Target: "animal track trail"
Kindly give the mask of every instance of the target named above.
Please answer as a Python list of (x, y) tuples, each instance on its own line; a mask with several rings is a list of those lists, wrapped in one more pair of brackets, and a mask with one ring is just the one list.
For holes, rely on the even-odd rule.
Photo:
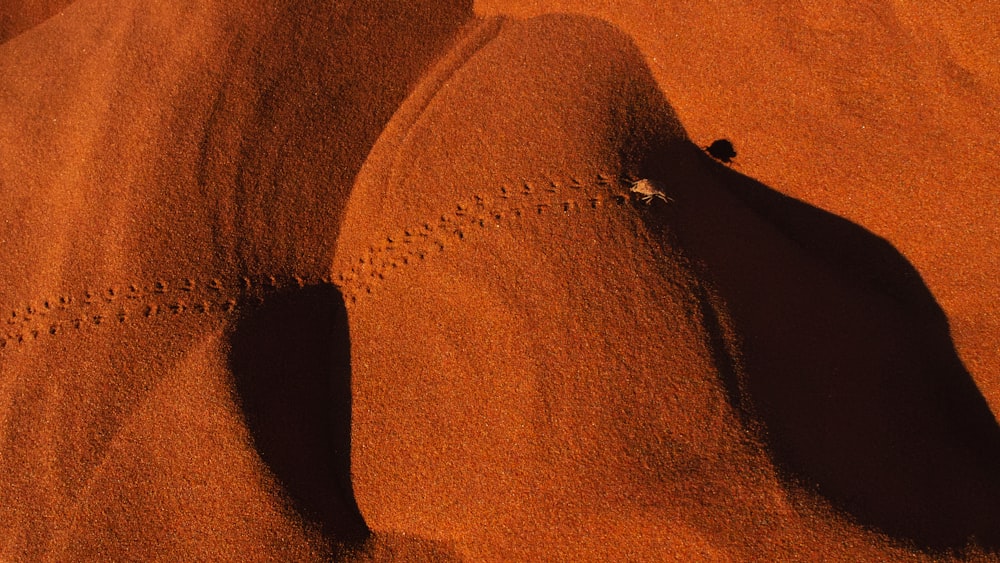
[(600, 211), (610, 206), (623, 207), (629, 199), (625, 185), (632, 180), (609, 174), (598, 174), (583, 181), (574, 177), (558, 178), (546, 176), (499, 185), (493, 192), (473, 194), (467, 200), (458, 202), (449, 210), (423, 222), (406, 227), (371, 244), (366, 252), (354, 258), (352, 268), (335, 274), (334, 282), (340, 288), (348, 306), (355, 304), (366, 295), (373, 293), (381, 282), (404, 268), (424, 262), (454, 245), (467, 241), (489, 227), (501, 227), (521, 220), (556, 214), (561, 216)]
[(269, 295), (285, 290), (323, 284), (339, 286), (348, 307), (374, 291), (380, 282), (404, 269), (424, 262), (449, 248), (478, 236), (489, 227), (501, 227), (537, 217), (556, 214), (562, 216), (599, 211), (612, 206), (623, 207), (628, 201), (626, 183), (633, 180), (605, 174), (599, 174), (583, 182), (574, 177), (556, 178), (547, 176), (504, 184), (491, 193), (475, 194), (437, 216), (386, 235), (354, 260), (354, 265), (348, 270), (322, 277), (300, 275), (202, 279), (193, 277), (129, 283), (50, 296), (6, 310), (6, 319), (0, 322), (0, 354), (10, 352), (30, 343), (79, 331), (188, 315), (234, 315), (243, 307), (262, 303)]
[(234, 314), (242, 306), (262, 303), (269, 295), (285, 290), (321, 284), (333, 284), (330, 278), (291, 275), (286, 277), (269, 276), (256, 278), (244, 277), (232, 280), (184, 278), (174, 280), (160, 279), (145, 284), (133, 283), (42, 298), (36, 302), (24, 304), (6, 313), (6, 319), (0, 327), (0, 353), (14, 350), (25, 344), (78, 331), (137, 322), (146, 322), (185, 315)]

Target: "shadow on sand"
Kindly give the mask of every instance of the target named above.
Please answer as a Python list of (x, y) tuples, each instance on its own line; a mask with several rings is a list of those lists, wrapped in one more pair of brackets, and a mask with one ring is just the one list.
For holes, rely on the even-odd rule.
[(350, 347), (346, 310), (340, 292), (334, 286), (311, 286), (269, 296), (261, 305), (248, 307), (231, 336), (230, 364), (247, 423), (259, 455), (280, 482), (300, 513), (318, 525), (330, 540), (345, 546), (359, 546), (370, 534), (355, 502), (350, 477), (351, 417), (351, 380)]
[[(887, 241), (849, 221), (786, 196), (711, 159), (687, 141), (649, 167), (652, 177), (678, 178), (677, 163), (681, 159), (682, 197), (695, 202), (697, 213), (649, 216), (654, 232), (666, 233), (666, 244), (678, 244), (697, 262), (721, 305), (708, 307), (707, 322), (728, 394), (747, 424), (758, 430), (786, 479), (819, 493), (861, 523), (930, 551), (962, 549), (970, 540), (987, 549), (1000, 549), (1000, 427), (955, 350), (945, 315), (914, 267)], [(727, 350), (720, 327), (728, 321), (740, 340)]]
[[(956, 353), (945, 315), (912, 265), (886, 241), (848, 221), (785, 196), (712, 160), (693, 144), (675, 139), (640, 172), (674, 187), (676, 212), (646, 214), (650, 230), (691, 257), (707, 287), (705, 316), (728, 395), (748, 426), (757, 429), (788, 484), (813, 490), (861, 523), (928, 550), (960, 549), (971, 540), (988, 549), (1000, 549), (1000, 427)], [(231, 368), (257, 450), (303, 514), (317, 521), (331, 538), (348, 543), (365, 539), (369, 533), (353, 497), (350, 478), (351, 386), (350, 345), (346, 315), (339, 291), (331, 287), (313, 287), (268, 297), (262, 306), (247, 311), (232, 334)], [(646, 68), (641, 76), (629, 77), (634, 88), (655, 97), (658, 88)], [(646, 145), (624, 141), (627, 149), (645, 153)]]

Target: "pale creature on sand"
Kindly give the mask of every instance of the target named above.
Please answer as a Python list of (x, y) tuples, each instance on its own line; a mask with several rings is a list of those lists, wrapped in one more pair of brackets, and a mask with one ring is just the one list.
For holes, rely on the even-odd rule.
[(631, 183), (630, 191), (637, 194), (640, 199), (648, 205), (651, 204), (654, 198), (659, 198), (665, 203), (670, 203), (674, 200), (667, 196), (663, 190), (663, 185), (656, 181), (648, 179), (640, 179)]

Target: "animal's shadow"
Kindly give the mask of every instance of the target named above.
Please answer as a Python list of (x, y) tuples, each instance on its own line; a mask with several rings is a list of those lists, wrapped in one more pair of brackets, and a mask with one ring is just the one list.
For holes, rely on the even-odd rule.
[(367, 539), (369, 532), (355, 501), (350, 474), (351, 436), (351, 379), (350, 342), (347, 315), (341, 294), (334, 286), (320, 285), (276, 293), (265, 298), (262, 304), (246, 306), (230, 337), (230, 366), (235, 379), (235, 386), (256, 450), (283, 487), (298, 512), (320, 527), (331, 541), (342, 546), (357, 546)]
[[(786, 479), (817, 492), (861, 523), (928, 550), (959, 550), (971, 540), (988, 549), (1000, 549), (1000, 427), (955, 350), (945, 315), (914, 267), (890, 243), (854, 223), (784, 195), (709, 158), (690, 142), (661, 152), (649, 165), (650, 177), (671, 178), (682, 207), (688, 200), (696, 210), (648, 214), (653, 231), (664, 233), (666, 244), (679, 244), (700, 267), (723, 306), (704, 310), (728, 394), (747, 424), (756, 427)], [(721, 329), (728, 321), (742, 337), (735, 355)]]

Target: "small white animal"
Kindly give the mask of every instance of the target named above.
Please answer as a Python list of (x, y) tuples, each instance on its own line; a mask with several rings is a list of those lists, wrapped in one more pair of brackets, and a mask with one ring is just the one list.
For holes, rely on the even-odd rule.
[(642, 201), (648, 205), (651, 204), (654, 198), (659, 198), (665, 203), (670, 203), (674, 200), (667, 196), (663, 190), (662, 184), (653, 180), (647, 179), (640, 179), (631, 183), (630, 191), (637, 194)]

